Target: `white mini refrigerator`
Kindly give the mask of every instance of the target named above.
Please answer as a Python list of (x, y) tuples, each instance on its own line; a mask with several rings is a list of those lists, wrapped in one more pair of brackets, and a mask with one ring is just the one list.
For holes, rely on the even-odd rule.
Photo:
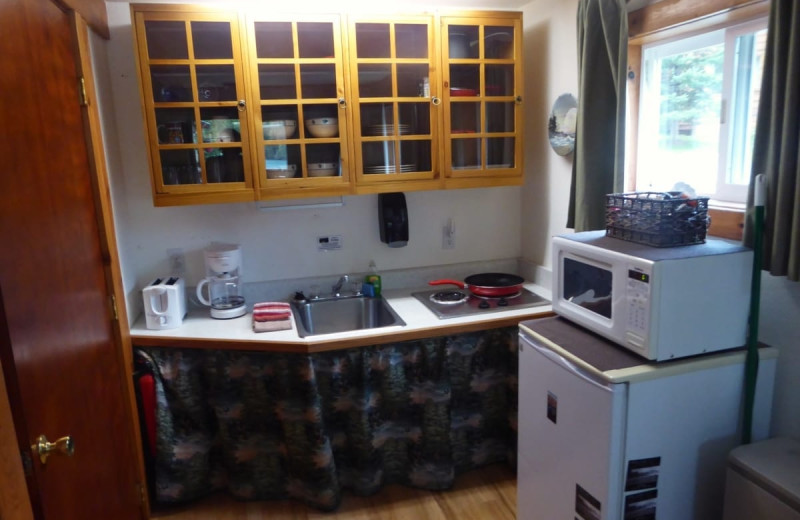
[[(517, 513), (518, 520), (714, 520), (722, 517), (727, 454), (740, 443), (741, 433), (745, 350), (741, 349), (654, 364), (560, 317), (526, 321), (520, 324)], [(754, 442), (768, 436), (777, 348), (761, 347), (752, 438)]]

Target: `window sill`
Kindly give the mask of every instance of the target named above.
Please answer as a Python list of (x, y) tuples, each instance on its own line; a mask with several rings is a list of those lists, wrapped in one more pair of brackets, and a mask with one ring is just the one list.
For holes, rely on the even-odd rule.
[(717, 201), (710, 201), (708, 213), (711, 219), (711, 223), (708, 231), (708, 235), (734, 240), (742, 241), (745, 213), (745, 205), (736, 203), (728, 203)]

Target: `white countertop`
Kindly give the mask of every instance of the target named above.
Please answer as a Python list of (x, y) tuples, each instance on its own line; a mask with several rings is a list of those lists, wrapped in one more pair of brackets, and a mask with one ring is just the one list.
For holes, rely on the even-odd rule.
[[(146, 328), (144, 315), (140, 316), (131, 328), (132, 344), (155, 345), (162, 341), (165, 345), (179, 345), (183, 340), (188, 344), (197, 342), (208, 343), (217, 342), (251, 344), (275, 344), (305, 346), (343, 342), (350, 344), (360, 339), (395, 336), (400, 340), (407, 336), (427, 331), (431, 332), (430, 336), (436, 336), (436, 329), (458, 326), (470, 326), (473, 331), (476, 324), (490, 324), (497, 321), (519, 318), (529, 319), (535, 314), (545, 314), (551, 312), (551, 305), (505, 310), (454, 318), (440, 319), (410, 293), (430, 289), (430, 287), (423, 288), (384, 290), (383, 297), (406, 324), (405, 326), (394, 326), (318, 335), (302, 338), (298, 334), (297, 328), (292, 316), (292, 329), (257, 333), (252, 331), (252, 313), (248, 312), (241, 317), (227, 320), (211, 319), (207, 309), (191, 309), (180, 327), (164, 330), (152, 330)], [(536, 284), (524, 284), (525, 288), (549, 300), (551, 296), (549, 290)]]

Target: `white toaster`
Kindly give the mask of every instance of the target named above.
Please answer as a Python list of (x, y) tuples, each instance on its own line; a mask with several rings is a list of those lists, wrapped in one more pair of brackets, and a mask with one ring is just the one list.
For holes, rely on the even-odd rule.
[(179, 327), (186, 313), (185, 283), (183, 278), (178, 277), (156, 278), (142, 290), (147, 329), (169, 329)]

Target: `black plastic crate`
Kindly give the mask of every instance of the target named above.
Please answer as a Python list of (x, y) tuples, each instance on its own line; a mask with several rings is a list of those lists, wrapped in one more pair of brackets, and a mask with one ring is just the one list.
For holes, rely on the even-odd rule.
[(606, 235), (612, 237), (657, 247), (669, 247), (704, 243), (710, 220), (708, 216), (708, 197), (683, 198), (680, 192), (632, 192), (606, 195)]

